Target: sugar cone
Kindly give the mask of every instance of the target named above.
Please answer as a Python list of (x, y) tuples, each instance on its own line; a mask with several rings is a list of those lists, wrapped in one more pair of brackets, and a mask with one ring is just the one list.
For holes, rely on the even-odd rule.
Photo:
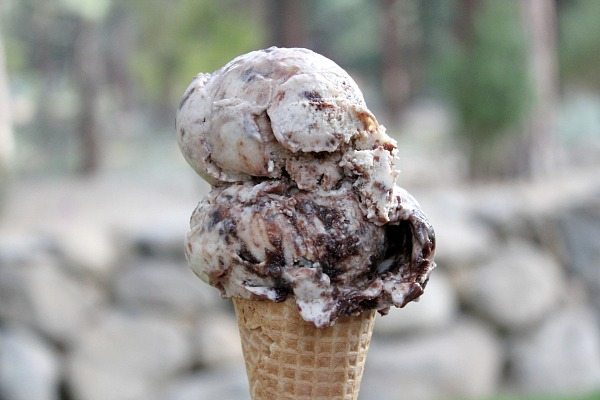
[(317, 328), (300, 317), (294, 299), (279, 303), (268, 301), (253, 301), (233, 298), (238, 322), (252, 400), (357, 400), (374, 321), (375, 311), (367, 311), (356, 317), (343, 317), (338, 319), (333, 327)]

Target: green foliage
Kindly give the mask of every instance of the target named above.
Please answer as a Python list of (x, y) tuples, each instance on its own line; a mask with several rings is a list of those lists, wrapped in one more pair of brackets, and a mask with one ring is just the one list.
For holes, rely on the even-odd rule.
[(5, 38), (5, 43), (4, 43), (6, 58), (6, 67), (8, 71), (22, 71), (26, 70), (29, 66), (26, 58), (25, 49), (20, 42), (11, 36)]
[(449, 42), (436, 73), (457, 111), (461, 125), (460, 131), (474, 147), (483, 146), (493, 142), (498, 136), (517, 126), (526, 114), (529, 99), (528, 74), (526, 55), (526, 39), (521, 25), (518, 4), (513, 1), (504, 1), (484, 0), (479, 6), (474, 23), (472, 43), (462, 47)]
[(65, 10), (89, 20), (101, 20), (107, 13), (111, 5), (111, 0), (60, 0), (59, 2)]
[(491, 398), (486, 400), (600, 400), (600, 391), (595, 393), (591, 393), (587, 395), (571, 396), (567, 397), (563, 396), (554, 396), (550, 395), (542, 396), (544, 395), (521, 397), (523, 396), (504, 396)]
[(559, 48), (562, 76), (568, 81), (595, 87), (600, 89), (600, 1), (594, 0), (577, 0), (566, 3), (564, 7), (559, 14)]
[(315, 33), (320, 39), (320, 50), (335, 56), (344, 67), (353, 70), (358, 70), (367, 76), (377, 69), (379, 52), (378, 7), (377, 2), (371, 2), (363, 0), (333, 0), (325, 1), (313, 0), (311, 5), (314, 27), (319, 30)]
[(144, 88), (153, 99), (165, 102), (174, 102), (194, 76), (200, 72), (211, 72), (236, 55), (261, 47), (264, 35), (263, 29), (255, 18), (248, 18), (240, 8), (238, 3), (233, 1), (187, 0), (170, 1), (162, 0), (136, 0), (131, 3), (141, 25), (138, 31), (140, 44), (132, 59), (133, 72), (140, 78)]
[(10, 4), (3, 19), (6, 27), (5, 35), (6, 39), (7, 62), (9, 73), (14, 73), (20, 76), (26, 75), (30, 79), (35, 80), (43, 64), (51, 64), (57, 70), (62, 68), (68, 64), (74, 46), (76, 31), (76, 24), (72, 14), (64, 8), (62, 3), (55, 0), (49, 0), (41, 3), (35, 0), (21, 0)]

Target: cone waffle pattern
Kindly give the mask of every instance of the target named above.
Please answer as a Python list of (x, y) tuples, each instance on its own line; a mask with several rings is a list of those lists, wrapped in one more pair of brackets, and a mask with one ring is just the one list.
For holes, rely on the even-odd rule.
[(356, 317), (347, 317), (339, 318), (334, 326), (320, 329), (302, 319), (299, 314), (294, 299), (289, 299), (281, 303), (276, 303), (269, 301), (253, 301), (233, 298), (235, 307), (250, 387), (252, 400), (357, 400), (359, 389), (374, 322), (375, 311), (368, 311)]

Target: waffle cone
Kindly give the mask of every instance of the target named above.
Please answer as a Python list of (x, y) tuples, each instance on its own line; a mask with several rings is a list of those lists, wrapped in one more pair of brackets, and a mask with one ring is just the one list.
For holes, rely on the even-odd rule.
[(268, 301), (255, 301), (233, 298), (237, 318), (252, 400), (357, 400), (374, 321), (375, 311), (367, 311), (356, 317), (343, 317), (338, 319), (333, 327), (317, 328), (301, 318), (294, 300), (290, 299), (280, 303)]

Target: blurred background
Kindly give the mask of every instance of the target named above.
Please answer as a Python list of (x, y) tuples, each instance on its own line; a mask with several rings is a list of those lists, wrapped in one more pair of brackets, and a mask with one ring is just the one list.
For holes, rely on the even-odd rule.
[(378, 319), (361, 392), (362, 400), (497, 399), (600, 399), (600, 1), (594, 0), (222, 0), (1, 0), (0, 9), (0, 400), (248, 400), (247, 385), (231, 306), (193, 276), (186, 266), (182, 244), (191, 212), (209, 187), (186, 165), (175, 144), (174, 115), (181, 94), (196, 73), (215, 70), (240, 53), (273, 45), (308, 47), (332, 59), (348, 70), (363, 90), (370, 108), (398, 141), (402, 172), (399, 183), (414, 193), (433, 222), (438, 236), (437, 268), (421, 301)]

